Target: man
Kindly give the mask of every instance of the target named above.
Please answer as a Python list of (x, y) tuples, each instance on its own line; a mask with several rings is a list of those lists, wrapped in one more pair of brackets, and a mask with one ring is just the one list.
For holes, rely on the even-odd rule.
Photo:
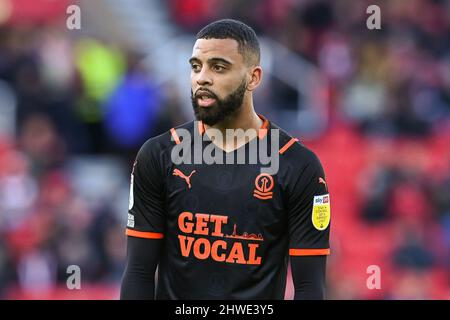
[[(126, 232), (128, 236), (127, 263), (121, 289), (121, 299), (155, 299), (155, 272), (158, 266), (156, 299), (284, 299), (288, 261), (289, 256), (295, 290), (295, 299), (324, 299), (326, 258), (329, 253), (330, 203), (324, 172), (318, 158), (296, 140), (254, 111), (252, 94), (261, 82), (260, 49), (256, 35), (250, 27), (238, 21), (227, 19), (211, 23), (198, 32), (191, 59), (191, 98), (197, 121), (193, 121), (147, 141), (139, 152), (132, 171), (128, 220)], [(264, 172), (261, 161), (251, 163), (248, 158), (261, 151), (266, 144), (280, 146), (269, 155), (279, 163), (274, 173)], [(211, 151), (219, 161), (212, 163), (190, 161), (198, 155), (198, 138), (201, 142), (200, 152)], [(230, 139), (223, 138), (229, 129), (241, 129), (256, 133), (252, 137), (237, 135)], [(228, 158), (243, 151), (247, 152), (243, 163), (233, 164), (225, 163)], [(178, 158), (173, 150), (183, 144), (190, 146)], [(194, 155), (186, 155), (193, 150)]]

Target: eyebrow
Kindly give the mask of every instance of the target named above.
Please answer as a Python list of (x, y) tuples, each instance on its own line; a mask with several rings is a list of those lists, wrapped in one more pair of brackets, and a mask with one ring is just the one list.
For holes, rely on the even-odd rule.
[[(227, 65), (232, 65), (232, 62), (229, 61), (223, 58), (217, 57), (212, 57), (207, 60), (207, 62), (211, 64), (211, 63), (215, 63), (219, 62), (223, 63)], [(189, 60), (189, 63), (197, 62), (201, 62), (200, 59), (199, 59), (195, 57), (191, 57)]]

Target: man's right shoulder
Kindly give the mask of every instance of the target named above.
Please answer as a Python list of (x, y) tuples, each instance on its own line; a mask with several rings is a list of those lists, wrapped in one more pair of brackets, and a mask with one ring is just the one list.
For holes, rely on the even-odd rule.
[(190, 121), (166, 131), (160, 135), (149, 138), (140, 148), (139, 153), (148, 154), (146, 155), (155, 154), (160, 154), (164, 152), (169, 150), (178, 143), (180, 143), (176, 140), (180, 138), (179, 137), (176, 130), (182, 129), (187, 130), (192, 133), (194, 129), (194, 121)]

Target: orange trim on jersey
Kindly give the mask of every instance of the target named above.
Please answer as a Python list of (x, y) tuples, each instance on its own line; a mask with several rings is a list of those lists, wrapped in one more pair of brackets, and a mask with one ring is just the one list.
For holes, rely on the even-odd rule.
[(291, 140), (284, 145), (279, 151), (280, 154), (282, 154), (290, 148), (294, 143), (298, 141), (298, 139), (296, 138), (291, 138)]
[(128, 229), (127, 227), (126, 231), (126, 235), (140, 238), (155, 239), (163, 239), (164, 237), (164, 233), (144, 232)]
[(173, 128), (170, 129), (171, 133), (171, 134), (176, 144), (180, 144), (180, 140), (178, 135), (175, 129)]
[(263, 116), (259, 114), (258, 115), (263, 122), (263, 123), (260, 129), (259, 128), (258, 137), (259, 139), (263, 139), (267, 134), (268, 133), (269, 121)]
[(289, 255), (292, 256), (309, 256), (324, 255), (328, 255), (330, 254), (330, 250), (329, 248), (327, 249), (289, 249)]
[(198, 130), (200, 135), (204, 135), (203, 134), (205, 131), (205, 127), (202, 121), (198, 121)]

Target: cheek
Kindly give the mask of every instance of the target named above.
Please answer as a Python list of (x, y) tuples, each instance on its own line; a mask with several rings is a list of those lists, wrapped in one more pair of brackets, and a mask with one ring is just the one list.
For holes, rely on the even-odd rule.
[(196, 84), (196, 74), (193, 72), (191, 72), (190, 75), (191, 87), (194, 88), (195, 88)]
[(227, 82), (221, 89), (221, 96), (224, 97), (229, 95), (236, 91), (241, 85), (244, 80), (244, 77), (239, 77), (237, 76)]
[(223, 95), (227, 95), (231, 93), (237, 89), (242, 82), (244, 78), (244, 75), (238, 74), (231, 75), (231, 74), (225, 77), (219, 80), (222, 80), (218, 82), (217, 83), (217, 87)]

